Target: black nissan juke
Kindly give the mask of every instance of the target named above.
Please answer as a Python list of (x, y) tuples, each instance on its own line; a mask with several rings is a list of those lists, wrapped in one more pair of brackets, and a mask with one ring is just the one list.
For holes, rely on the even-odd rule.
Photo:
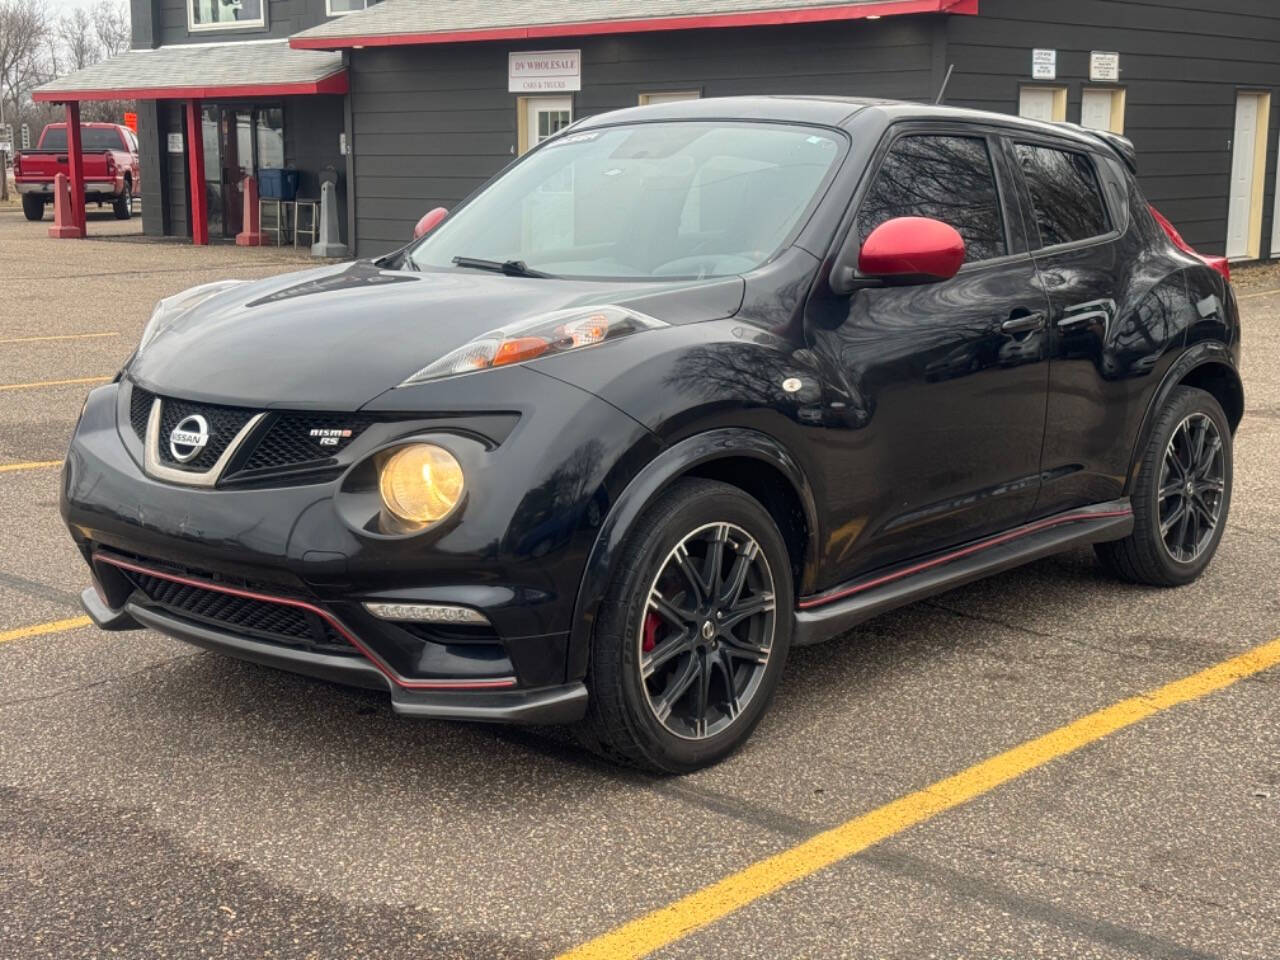
[(613, 759), (661, 771), (684, 772), (718, 761), (745, 741), (769, 704), (791, 647), (826, 640), (889, 608), (1087, 542), (1109, 570), (1133, 582), (1184, 585), (1204, 571), (1222, 538), (1231, 496), (1233, 433), (1243, 414), (1238, 311), (1225, 262), (1197, 254), (1140, 194), (1134, 148), (1120, 136), (958, 109), (856, 99), (761, 97), (673, 103), (593, 116), (545, 141), (453, 210), (424, 216), (414, 242), (389, 256), (257, 281), (209, 283), (161, 301), (119, 377), (89, 395), (64, 467), (61, 511), (93, 574), (82, 603), (103, 629), (147, 628), (261, 664), (388, 691), (396, 712), (423, 717), (576, 725), (585, 744)]

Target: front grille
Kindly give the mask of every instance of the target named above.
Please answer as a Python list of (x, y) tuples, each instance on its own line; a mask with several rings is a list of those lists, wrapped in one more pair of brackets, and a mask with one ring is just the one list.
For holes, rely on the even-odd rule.
[[(214, 466), (233, 438), (256, 413), (252, 409), (218, 406), (167, 398), (162, 401), (160, 432), (157, 444), (161, 461), (169, 466), (205, 473)], [(208, 422), (209, 440), (205, 447), (191, 460), (181, 463), (174, 459), (169, 448), (168, 438), (173, 430), (187, 417), (199, 414)]]
[[(248, 459), (239, 469), (246, 471), (289, 468), (309, 463), (322, 462), (332, 458), (349, 444), (372, 422), (369, 418), (318, 414), (279, 414), (256, 443)], [(331, 445), (320, 445), (321, 437), (313, 436), (312, 431), (351, 431), (349, 436), (330, 436), (335, 442)]]
[(125, 570), (126, 575), (152, 605), (181, 618), (222, 628), (236, 634), (280, 644), (326, 653), (358, 654), (358, 650), (323, 618), (308, 610), (284, 604), (256, 599), (177, 582), (149, 574)]
[(145, 442), (146, 436), (146, 431), (155, 395), (134, 384), (131, 388), (130, 405), (130, 419), (133, 430), (140, 440)]

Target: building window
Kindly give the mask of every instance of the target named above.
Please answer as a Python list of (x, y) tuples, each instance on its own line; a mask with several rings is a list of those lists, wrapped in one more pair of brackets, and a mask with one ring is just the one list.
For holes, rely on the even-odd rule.
[(1081, 113), (1081, 125), (1089, 128), (1107, 131), (1118, 134), (1124, 134), (1126, 97), (1124, 89), (1086, 87), (1083, 91)]
[(266, 27), (266, 0), (187, 0), (189, 21), (188, 26), (191, 32)]
[(1067, 87), (1023, 86), (1020, 92), (1018, 115), (1024, 118), (1049, 122), (1065, 122), (1067, 115)]
[(344, 15), (351, 12), (361, 11), (367, 8), (367, 0), (326, 0), (326, 15), (330, 17)]
[(657, 91), (639, 94), (638, 105), (653, 105), (699, 99), (701, 95), (699, 90), (689, 91)]

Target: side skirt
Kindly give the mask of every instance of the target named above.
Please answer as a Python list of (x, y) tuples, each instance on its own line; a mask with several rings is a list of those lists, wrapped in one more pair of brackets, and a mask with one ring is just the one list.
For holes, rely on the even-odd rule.
[(799, 600), (792, 645), (805, 646), (828, 640), (875, 616), (909, 603), (1083, 544), (1123, 539), (1133, 530), (1133, 511), (1128, 498), (1064, 512), (921, 560), (898, 566)]

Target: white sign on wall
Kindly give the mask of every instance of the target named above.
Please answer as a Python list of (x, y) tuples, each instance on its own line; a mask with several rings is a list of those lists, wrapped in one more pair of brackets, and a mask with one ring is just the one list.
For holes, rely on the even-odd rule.
[(30, 129), (28, 124), (25, 123), (21, 125), (21, 141), (22, 149), (26, 150), (30, 149)]
[(1033, 49), (1032, 54), (1032, 78), (1038, 80), (1054, 80), (1057, 76), (1057, 49)]
[(1120, 55), (1116, 52), (1110, 52), (1092, 51), (1090, 58), (1090, 82), (1118, 82), (1120, 78)]
[(180, 133), (169, 133), (167, 136), (167, 151), (171, 154), (182, 154), (184, 149), (183, 140), (183, 135)]
[(509, 53), (509, 92), (523, 93), (534, 92), (568, 92), (581, 90), (581, 50), (556, 50), (554, 51), (520, 52)]

